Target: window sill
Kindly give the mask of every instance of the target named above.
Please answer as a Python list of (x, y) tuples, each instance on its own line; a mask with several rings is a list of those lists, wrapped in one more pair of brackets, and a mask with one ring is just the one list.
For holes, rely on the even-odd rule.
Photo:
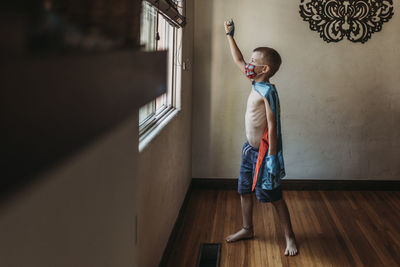
[(139, 138), (139, 153), (143, 151), (148, 144), (154, 139), (171, 120), (178, 114), (179, 110), (175, 108), (173, 108), (168, 112), (154, 124), (151, 128), (147, 129), (145, 133), (142, 134)]

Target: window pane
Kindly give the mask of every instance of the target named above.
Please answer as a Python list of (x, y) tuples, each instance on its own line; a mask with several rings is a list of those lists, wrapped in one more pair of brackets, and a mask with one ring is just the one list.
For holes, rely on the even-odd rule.
[(161, 108), (162, 107), (167, 104), (166, 101), (166, 95), (168, 94), (164, 94), (156, 98), (156, 105), (155, 109), (157, 110)]
[(159, 14), (158, 17), (159, 18), (158, 25), (158, 29), (160, 38), (157, 44), (157, 50), (168, 50), (169, 30), (169, 23), (165, 20), (163, 16)]
[(173, 61), (173, 54), (174, 50), (173, 41), (173, 37), (174, 27), (167, 22), (160, 13), (158, 16), (158, 31), (160, 39), (157, 42), (157, 50), (168, 50), (168, 59), (167, 82), (167, 93), (161, 96), (156, 99), (156, 110), (164, 106), (172, 105), (170, 100), (171, 95), (173, 76), (173, 70), (174, 66)]
[(154, 101), (151, 102), (143, 106), (139, 109), (139, 123), (141, 123), (153, 115), (154, 115), (155, 111)]
[(141, 16), (141, 20), (140, 41), (142, 46), (143, 44), (146, 51), (151, 51), (156, 50), (156, 43), (157, 17), (157, 13), (154, 7), (153, 7), (145, 1), (143, 1), (142, 11)]
[[(143, 1), (142, 11), (141, 16), (141, 24), (140, 39), (141, 45), (144, 45), (144, 50), (149, 51), (156, 50), (156, 41), (157, 19), (157, 13), (154, 7), (153, 7), (145, 1)], [(155, 114), (155, 101), (153, 101), (143, 106), (139, 110), (139, 123), (141, 123), (151, 116)]]

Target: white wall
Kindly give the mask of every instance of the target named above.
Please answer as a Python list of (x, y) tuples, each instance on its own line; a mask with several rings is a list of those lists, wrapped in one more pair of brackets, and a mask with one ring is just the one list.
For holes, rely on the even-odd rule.
[(244, 116), (247, 97), (251, 89), (250, 83), (233, 65), (222, 22), (232, 17), (236, 24), (236, 40), (246, 60), (251, 56), (252, 49), (259, 46), (269, 46), (278, 50), (282, 57), (283, 62), (280, 70), (270, 82), (276, 83), (281, 102), (281, 108), (284, 155), (287, 174), (286, 179), (399, 179), (400, 169), (398, 162), (400, 155), (400, 30), (400, 18), (396, 12), (400, 7), (399, 1), (394, 1), (395, 14), (391, 20), (383, 25), (383, 30), (372, 35), (371, 39), (364, 44), (350, 42), (346, 39), (338, 43), (326, 43), (320, 38), (318, 33), (310, 30), (308, 23), (303, 21), (299, 14), (299, 1), (259, 0), (250, 1), (230, 0), (213, 1), (209, 0), (195, 0), (193, 102), (193, 131), (192, 176), (198, 178), (238, 178), (240, 163), (240, 150), (245, 139)]

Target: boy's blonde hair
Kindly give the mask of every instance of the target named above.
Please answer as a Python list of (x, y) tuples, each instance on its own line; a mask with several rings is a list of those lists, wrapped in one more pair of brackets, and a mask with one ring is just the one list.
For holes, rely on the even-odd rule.
[(262, 53), (264, 57), (263, 58), (264, 63), (270, 67), (269, 73), (269, 77), (271, 77), (278, 71), (281, 64), (281, 58), (279, 54), (275, 49), (267, 47), (258, 47), (254, 49), (253, 52), (260, 52)]

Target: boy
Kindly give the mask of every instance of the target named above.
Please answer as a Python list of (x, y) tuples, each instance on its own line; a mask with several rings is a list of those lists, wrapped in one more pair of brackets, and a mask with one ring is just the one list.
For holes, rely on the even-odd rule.
[(232, 20), (224, 22), (226, 34), (229, 42), (231, 53), (235, 63), (239, 68), (252, 82), (252, 89), (248, 98), (245, 117), (245, 124), (247, 140), (242, 149), (242, 159), (238, 184), (238, 191), (241, 197), (243, 224), (242, 229), (226, 238), (227, 243), (245, 239), (249, 239), (254, 237), (252, 218), (252, 195), (254, 188), (258, 201), (263, 202), (271, 202), (277, 213), (280, 221), (283, 225), (286, 241), (285, 255), (295, 256), (298, 252), (287, 206), (282, 196), (282, 191), (280, 185), (280, 178), (284, 177), (285, 173), (282, 150), (279, 98), (274, 84), (269, 83), (269, 79), (278, 71), (282, 60), (279, 55), (273, 48), (261, 47), (254, 49), (250, 63), (246, 64), (240, 51), (233, 37), (234, 33), (234, 25)]

